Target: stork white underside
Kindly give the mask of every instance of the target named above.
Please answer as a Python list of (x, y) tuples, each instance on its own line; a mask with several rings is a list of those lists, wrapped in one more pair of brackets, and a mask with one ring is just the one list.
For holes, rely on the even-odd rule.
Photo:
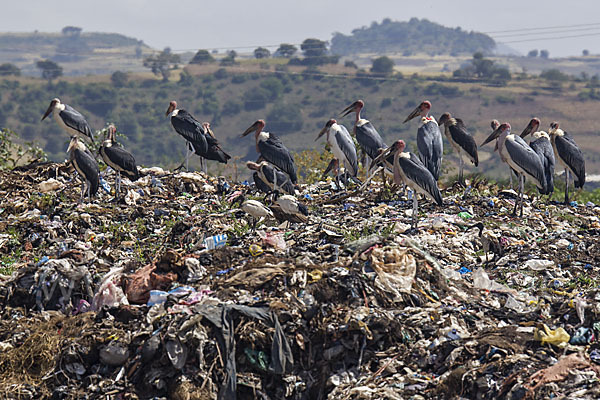
[(369, 120), (363, 119), (359, 119), (356, 124), (357, 127), (361, 127), (366, 124), (369, 123)]
[(258, 135), (257, 140), (260, 141), (265, 141), (269, 139), (269, 133), (264, 131), (261, 131)]
[(298, 200), (294, 197), (290, 195), (285, 195), (279, 197), (276, 202), (286, 214), (294, 214), (298, 215), (300, 214), (298, 206)]
[[(410, 187), (415, 193), (419, 193), (430, 199), (435, 202), (436, 201), (427, 191), (422, 188), (414, 181), (407, 176), (404, 172), (402, 168), (398, 168), (401, 176), (402, 180), (406, 186)], [(406, 152), (402, 152), (399, 156), (401, 157), (410, 159), (410, 154)]]
[(271, 210), (267, 209), (263, 204), (255, 200), (245, 200), (241, 207), (243, 211), (256, 218), (267, 217), (273, 217)]

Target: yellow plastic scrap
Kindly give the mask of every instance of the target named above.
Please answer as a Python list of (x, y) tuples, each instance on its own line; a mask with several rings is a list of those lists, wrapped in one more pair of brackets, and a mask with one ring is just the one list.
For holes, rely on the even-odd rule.
[(251, 256), (255, 257), (263, 253), (263, 249), (258, 245), (254, 244), (250, 246), (249, 251), (251, 255)]
[(320, 270), (318, 268), (307, 273), (307, 274), (311, 279), (313, 283), (322, 279), (323, 272)]
[(539, 341), (543, 344), (550, 344), (561, 347), (567, 344), (570, 340), (570, 336), (562, 327), (552, 330), (545, 324), (543, 324), (542, 329), (537, 328), (534, 333), (534, 339)]

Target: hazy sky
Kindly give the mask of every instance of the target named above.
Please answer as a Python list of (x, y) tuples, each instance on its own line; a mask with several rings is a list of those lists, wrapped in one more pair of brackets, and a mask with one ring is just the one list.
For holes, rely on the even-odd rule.
[(301, 43), (307, 36), (329, 41), (333, 32), (349, 33), (353, 29), (387, 17), (402, 21), (415, 17), (424, 18), (451, 27), (460, 26), (464, 29), (489, 33), (498, 42), (502, 42), (524, 53), (532, 49), (548, 49), (551, 56), (580, 55), (584, 48), (593, 53), (600, 53), (600, 2), (596, 0), (569, 1), (559, 0), (422, 0), (418, 1), (370, 0), (346, 0), (340, 1), (318, 0), (288, 1), (284, 0), (237, 0), (233, 1), (165, 0), (61, 0), (57, 1), (23, 0), (19, 1), (3, 1), (0, 17), (0, 30), (16, 32), (33, 31), (56, 32), (68, 25), (81, 27), (86, 31), (117, 32), (143, 40), (146, 44), (159, 49), (169, 46), (174, 50), (196, 50), (200, 48), (239, 48), (245, 46), (269, 45), (283, 43)]

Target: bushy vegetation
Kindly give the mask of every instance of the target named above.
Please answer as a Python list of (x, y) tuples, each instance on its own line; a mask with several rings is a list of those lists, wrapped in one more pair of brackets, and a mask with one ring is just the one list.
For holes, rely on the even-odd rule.
[(425, 19), (412, 18), (407, 22), (400, 22), (384, 19), (381, 23), (373, 22), (370, 26), (353, 30), (351, 35), (346, 35), (339, 33), (335, 33), (331, 42), (331, 50), (333, 54), (346, 55), (361, 53), (382, 53), (402, 52), (406, 55), (418, 53), (426, 53), (431, 55), (444, 54), (457, 55), (467, 53), (471, 54), (480, 51), (486, 53), (491, 52), (495, 47), (495, 41), (490, 37), (481, 33), (463, 31), (460, 27), (454, 28), (448, 28)]
[(453, 72), (453, 76), (459, 78), (475, 78), (495, 83), (504, 84), (511, 79), (511, 75), (507, 67), (499, 66), (492, 60), (484, 57), (483, 53), (479, 52), (473, 53), (473, 57), (469, 62)]

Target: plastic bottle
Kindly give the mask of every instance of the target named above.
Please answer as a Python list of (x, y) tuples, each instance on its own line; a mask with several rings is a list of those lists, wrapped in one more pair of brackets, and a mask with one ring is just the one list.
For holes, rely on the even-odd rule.
[(204, 239), (203, 244), (206, 249), (210, 250), (218, 248), (223, 247), (226, 245), (227, 239), (227, 235), (225, 234), (221, 234), (219, 235), (215, 235)]

